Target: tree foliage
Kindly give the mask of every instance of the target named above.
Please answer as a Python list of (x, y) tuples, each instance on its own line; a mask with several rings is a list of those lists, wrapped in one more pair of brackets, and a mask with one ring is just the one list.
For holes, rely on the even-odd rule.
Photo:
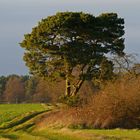
[(60, 76), (65, 78), (66, 82), (66, 90), (65, 95), (72, 96), (77, 94), (81, 86), (85, 80), (91, 80), (93, 77), (107, 78), (106, 74), (111, 75), (113, 71), (113, 63), (106, 58), (112, 54), (123, 55), (124, 45), (124, 38), (122, 37), (124, 34), (124, 20), (118, 17), (116, 13), (106, 13), (96, 17), (92, 15), (80, 12), (62, 12), (41, 20), (36, 27), (33, 28), (31, 33), (25, 35), (24, 40), (20, 44), (25, 50), (24, 56), (24, 60), (29, 68), (32, 74), (36, 74), (40, 75), (44, 77), (54, 77)]
[(24, 91), (24, 85), (20, 77), (16, 76), (10, 76), (10, 77), (6, 83), (4, 94), (4, 100), (10, 103), (19, 103), (24, 101), (24, 96), (25, 98)]

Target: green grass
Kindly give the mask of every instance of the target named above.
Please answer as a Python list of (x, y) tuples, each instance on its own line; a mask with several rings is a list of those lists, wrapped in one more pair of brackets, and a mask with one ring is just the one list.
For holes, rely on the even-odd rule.
[(14, 132), (5, 134), (0, 137), (6, 138), (10, 138), (8, 139), (13, 140), (19, 139), (17, 140), (26, 140), (24, 139), (32, 140), (140, 140), (140, 131), (138, 130), (103, 130), (72, 130), (68, 129), (64, 130), (58, 129), (47, 129), (49, 128), (40, 131), (37, 131), (29, 133), (22, 131)]
[(51, 140), (140, 140), (140, 130), (134, 129), (130, 130), (118, 129), (107, 130), (89, 129), (79, 129), (59, 128), (47, 128), (47, 126), (44, 126), (44, 128), (33, 129), (37, 127), (35, 122), (41, 119), (43, 115), (45, 115), (46, 111), (55, 108), (55, 107), (51, 105), (39, 104), (8, 104), (2, 105), (1, 103), (0, 108), (0, 140)]
[(140, 140), (140, 130), (134, 129), (130, 130), (120, 129), (114, 129), (110, 130), (84, 130), (85, 133), (98, 135), (103, 136), (107, 136), (113, 139), (110, 140)]
[(85, 138), (83, 138), (77, 135), (73, 135), (72, 133), (68, 133), (64, 131), (65, 132), (61, 132), (61, 130), (59, 129), (53, 129), (55, 130), (51, 129), (44, 129), (46, 130), (36, 132), (32, 132), (33, 135), (36, 136), (40, 136), (46, 138), (48, 138), (50, 140), (85, 140)]
[(88, 130), (77, 130), (65, 129), (61, 131), (61, 129), (45, 129), (41, 131), (34, 133), (38, 136), (43, 136), (50, 139), (51, 140), (140, 140), (140, 131), (138, 130), (133, 129), (131, 130), (118, 129), (110, 130), (98, 130), (94, 129)]
[(1, 123), (6, 122), (15, 118), (16, 117), (29, 112), (40, 111), (41, 111), (45, 110), (44, 106), (43, 106), (40, 104), (0, 104), (0, 124), (3, 124)]

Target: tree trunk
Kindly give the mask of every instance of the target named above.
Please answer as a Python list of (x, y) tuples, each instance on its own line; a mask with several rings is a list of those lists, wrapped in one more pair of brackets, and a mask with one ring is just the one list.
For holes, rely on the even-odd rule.
[(71, 85), (68, 77), (66, 77), (66, 85), (65, 92), (65, 96), (68, 96), (68, 98), (71, 94)]
[(76, 86), (71, 94), (71, 96), (73, 96), (77, 95), (77, 94), (79, 91), (84, 81), (85, 80), (80, 80), (77, 84)]

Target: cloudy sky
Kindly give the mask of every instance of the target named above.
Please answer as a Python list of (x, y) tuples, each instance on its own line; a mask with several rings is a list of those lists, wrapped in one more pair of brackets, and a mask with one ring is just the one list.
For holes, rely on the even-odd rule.
[(126, 48), (125, 51), (129, 53), (136, 53), (140, 55), (140, 13), (139, 15), (140, 9), (140, 0), (115, 0), (117, 1), (109, 0), (54, 0), (0, 0), (0, 75), (6, 75), (15, 73), (16, 74), (27, 74), (28, 70), (24, 64), (22, 59), (24, 50), (19, 46), (19, 42), (21, 42), (23, 38), (24, 34), (29, 33), (34, 26), (43, 18), (47, 17), (48, 15), (52, 15), (59, 11), (81, 11), (90, 13), (96, 16), (104, 12), (117, 12), (119, 16), (125, 18), (125, 32), (126, 30), (125, 39)]

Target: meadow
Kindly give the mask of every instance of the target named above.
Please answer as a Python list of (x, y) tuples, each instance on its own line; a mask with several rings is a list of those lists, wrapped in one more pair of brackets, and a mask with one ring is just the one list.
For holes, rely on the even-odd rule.
[(4, 104), (6, 105), (1, 104), (0, 107), (0, 140), (26, 140), (24, 139), (33, 140), (139, 140), (140, 138), (140, 131), (137, 129), (126, 130), (122, 129), (111, 129), (106, 130), (100, 129), (102, 130), (96, 129), (80, 129), (60, 128), (50, 128), (46, 126), (41, 127), (37, 126), (37, 122), (41, 120), (46, 113), (55, 110), (55, 107), (50, 105), (40, 104)]
[(16, 117), (21, 116), (19, 115), (25, 114), (30, 112), (41, 111), (45, 110), (44, 106), (40, 104), (0, 104), (0, 124), (4, 123), (5, 122), (9, 121), (15, 118)]

